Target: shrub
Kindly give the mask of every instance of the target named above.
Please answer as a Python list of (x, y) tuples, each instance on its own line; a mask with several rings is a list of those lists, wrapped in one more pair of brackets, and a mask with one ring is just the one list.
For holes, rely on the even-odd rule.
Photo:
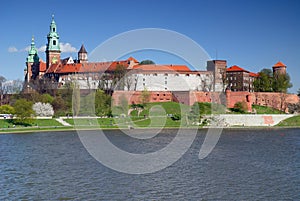
[(171, 118), (173, 121), (177, 121), (181, 119), (181, 115), (179, 114), (174, 114)]
[(242, 101), (244, 102), (239, 102), (235, 103), (234, 108), (233, 108), (235, 112), (244, 113), (246, 113), (248, 111), (248, 107), (246, 102)]

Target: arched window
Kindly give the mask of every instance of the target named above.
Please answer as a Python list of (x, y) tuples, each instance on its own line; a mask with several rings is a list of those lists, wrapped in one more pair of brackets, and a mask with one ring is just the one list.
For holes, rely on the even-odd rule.
[(53, 40), (53, 45), (56, 45), (56, 40)]

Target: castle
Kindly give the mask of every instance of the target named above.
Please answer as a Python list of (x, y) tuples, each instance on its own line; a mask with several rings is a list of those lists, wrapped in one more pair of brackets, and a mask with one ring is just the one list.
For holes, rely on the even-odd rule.
[[(134, 58), (130, 57), (125, 60), (106, 62), (89, 62), (86, 48), (82, 45), (78, 53), (78, 60), (71, 57), (61, 59), (61, 52), (56, 23), (52, 15), (49, 32), (47, 36), (46, 55), (46, 62), (42, 61), (38, 56), (38, 52), (35, 46), (34, 38), (32, 38), (31, 45), (26, 61), (25, 78), (25, 91), (33, 90), (35, 81), (43, 78), (51, 81), (52, 85), (56, 88), (61, 88), (69, 82), (76, 82), (81, 89), (100, 89), (109, 91), (112, 93), (119, 91), (126, 91), (137, 94), (146, 89), (154, 94), (152, 101), (167, 101), (176, 100), (180, 102), (187, 102), (178, 100), (188, 96), (186, 93), (192, 93), (207, 96), (207, 92), (212, 93), (229, 91), (234, 92), (254, 92), (253, 82), (259, 75), (235, 65), (227, 68), (227, 60), (215, 60), (207, 61), (206, 71), (191, 70), (187, 65), (172, 65), (142, 64)], [(278, 61), (273, 67), (273, 73), (286, 73), (286, 65)], [(206, 101), (212, 101), (201, 97), (195, 99)], [(206, 95), (201, 93), (206, 91)]]

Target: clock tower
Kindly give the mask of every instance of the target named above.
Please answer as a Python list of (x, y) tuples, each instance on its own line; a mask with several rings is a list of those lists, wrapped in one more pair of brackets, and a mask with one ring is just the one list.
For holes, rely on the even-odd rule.
[(47, 69), (53, 64), (61, 63), (60, 62), (60, 54), (61, 52), (59, 42), (59, 36), (57, 32), (57, 29), (56, 24), (54, 20), (54, 15), (52, 15), (52, 20), (50, 26), (50, 31), (47, 36), (47, 42), (48, 42), (46, 46), (46, 65)]

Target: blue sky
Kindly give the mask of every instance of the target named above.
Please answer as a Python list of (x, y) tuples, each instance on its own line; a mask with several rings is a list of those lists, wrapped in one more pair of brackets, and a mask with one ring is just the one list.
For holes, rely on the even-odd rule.
[[(52, 14), (54, 14), (58, 32), (65, 51), (61, 57), (71, 56), (76, 57), (75, 49), (78, 50), (83, 42), (88, 52), (90, 52), (104, 41), (118, 34), (135, 29), (148, 28), (159, 28), (171, 30), (185, 35), (193, 40), (203, 47), (212, 58), (227, 59), (228, 66), (237, 65), (257, 73), (261, 68), (271, 68), (276, 62), (281, 61), (287, 65), (287, 70), (292, 79), (293, 87), (289, 92), (296, 92), (300, 87), (300, 62), (299, 58), (300, 52), (300, 1), (296, 0), (281, 1), (257, 0), (248, 1), (244, 0), (140, 0), (79, 1), (57, 0), (43, 2), (34, 0), (30, 1), (22, 1), (10, 0), (1, 5), (0, 10), (1, 29), (0, 34), (0, 74), (9, 79), (23, 79), (23, 71), (25, 67), (26, 49), (30, 44), (32, 34), (35, 38), (36, 46), (40, 48), (46, 44), (46, 36), (48, 32)], [(179, 63), (180, 59), (170, 56), (162, 55), (150, 51), (134, 55), (140, 60), (151, 59), (157, 63)], [(45, 61), (45, 53), (40, 51), (39, 56)]]

